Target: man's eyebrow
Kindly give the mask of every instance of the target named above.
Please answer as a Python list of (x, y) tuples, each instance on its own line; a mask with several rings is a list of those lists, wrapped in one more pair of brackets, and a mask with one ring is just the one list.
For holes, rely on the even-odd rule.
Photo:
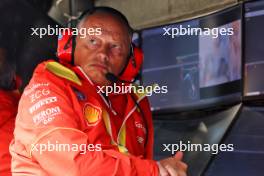
[(96, 25), (93, 25), (89, 26), (89, 28), (102, 28), (100, 26)]
[(120, 34), (117, 32), (115, 32), (111, 30), (101, 28), (101, 32), (103, 33), (110, 34)]

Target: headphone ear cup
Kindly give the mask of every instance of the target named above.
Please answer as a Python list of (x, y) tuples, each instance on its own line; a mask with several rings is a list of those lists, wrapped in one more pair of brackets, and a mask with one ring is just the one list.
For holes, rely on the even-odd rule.
[(136, 60), (134, 54), (134, 47), (135, 47), (132, 43), (130, 46), (130, 54), (131, 62), (134, 67), (135, 69), (136, 67)]
[(133, 54), (129, 59), (128, 63), (125, 69), (119, 78), (122, 80), (129, 81), (133, 81), (134, 79), (139, 73), (143, 63), (143, 52), (140, 48), (133, 46)]
[(72, 51), (73, 39), (72, 32), (70, 28), (67, 28), (67, 30), (63, 30), (63, 32), (60, 32), (59, 36), (58, 37), (57, 55), (58, 58), (61, 63), (71, 63), (72, 59)]

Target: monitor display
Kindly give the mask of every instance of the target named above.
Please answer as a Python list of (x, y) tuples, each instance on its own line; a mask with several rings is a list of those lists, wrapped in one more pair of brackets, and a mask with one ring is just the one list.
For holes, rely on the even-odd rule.
[(162, 26), (146, 29), (142, 31), (142, 46), (144, 53), (144, 62), (142, 75), (143, 81), (145, 86), (157, 83), (159, 87), (166, 86), (167, 89), (166, 93), (159, 93), (153, 94), (149, 97), (151, 105), (153, 111), (171, 110), (182, 111), (190, 109), (210, 108), (215, 106), (219, 103), (235, 100), (239, 101), (241, 97), (241, 6), (237, 6), (208, 16), (179, 23)]
[(200, 81), (200, 87), (205, 87), (214, 86), (226, 83), (233, 81), (240, 80), (241, 78), (241, 42), (240, 21), (236, 19), (236, 21), (229, 23), (219, 27), (219, 31), (221, 28), (226, 29), (233, 29), (233, 35), (230, 36), (226, 35), (220, 35), (214, 38), (212, 35), (201, 35), (199, 38), (199, 59), (200, 77), (199, 75)]
[(245, 3), (245, 69), (244, 92), (244, 96), (249, 97), (257, 97), (264, 94), (264, 76), (263, 78), (264, 72), (264, 44), (263, 46), (264, 37), (263, 33), (264, 29), (264, 1), (259, 1), (255, 2)]
[[(154, 94), (150, 97), (152, 108), (162, 108), (166, 107), (175, 106), (187, 105), (193, 101), (198, 101), (199, 97), (199, 89), (198, 84), (199, 80), (198, 73), (198, 68), (199, 64), (198, 59), (198, 38), (195, 36), (181, 36), (176, 38), (178, 39), (163, 36), (164, 31), (163, 27), (146, 30), (142, 32), (142, 36), (143, 40), (142, 42), (142, 46), (144, 53), (143, 77), (143, 81), (144, 85), (148, 85), (156, 83), (160, 86), (167, 86), (167, 90), (168, 90), (166, 94)], [(190, 25), (194, 27), (198, 26), (198, 21), (194, 20), (180, 25)], [(167, 28), (180, 27), (176, 25), (166, 26)]]

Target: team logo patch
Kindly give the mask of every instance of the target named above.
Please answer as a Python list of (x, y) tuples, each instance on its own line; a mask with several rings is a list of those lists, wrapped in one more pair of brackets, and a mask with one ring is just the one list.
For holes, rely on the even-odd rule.
[(102, 111), (99, 107), (92, 105), (94, 104), (88, 103), (84, 106), (84, 114), (85, 118), (87, 121), (89, 126), (93, 126), (98, 125), (96, 124), (100, 121), (101, 117)]

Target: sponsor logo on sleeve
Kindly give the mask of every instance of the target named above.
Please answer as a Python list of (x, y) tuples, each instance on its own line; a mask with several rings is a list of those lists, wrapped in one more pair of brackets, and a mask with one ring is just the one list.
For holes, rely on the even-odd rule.
[(45, 88), (44, 88), (40, 90), (38, 90), (34, 92), (29, 96), (31, 100), (31, 103), (35, 102), (35, 101), (44, 96), (46, 96), (50, 94), (50, 90)]
[(37, 110), (44, 105), (46, 105), (52, 103), (57, 102), (57, 97), (47, 97), (49, 98), (42, 99), (29, 108), (29, 111), (31, 114)]
[(41, 87), (45, 87), (49, 86), (49, 83), (36, 83), (38, 84), (33, 84), (29, 87), (26, 88), (24, 92), (24, 93), (26, 96), (33, 92), (36, 88)]
[(60, 114), (61, 114), (61, 110), (59, 106), (54, 107), (48, 108), (40, 112), (34, 116), (33, 117), (33, 122), (37, 125), (41, 123), (43, 123), (45, 125), (51, 122), (55, 117), (56, 116)]

